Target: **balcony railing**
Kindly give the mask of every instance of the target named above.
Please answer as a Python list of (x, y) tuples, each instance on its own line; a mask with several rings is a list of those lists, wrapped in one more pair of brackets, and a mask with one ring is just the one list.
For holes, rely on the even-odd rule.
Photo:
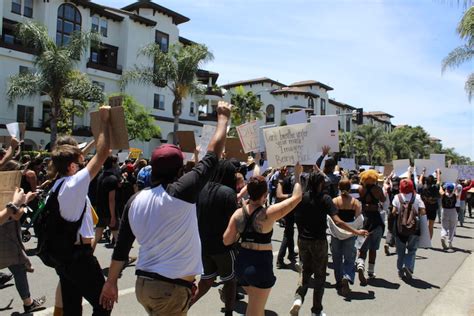
[(210, 121), (217, 122), (217, 113), (206, 113), (200, 112), (198, 118), (199, 121)]
[(100, 64), (99, 64), (92, 62), (89, 58), (89, 60), (86, 65), (88, 69), (89, 68), (95, 69), (99, 70), (116, 74), (121, 75), (122, 75), (122, 68), (119, 64), (116, 68)]
[(30, 54), (35, 54), (35, 52), (34, 48), (26, 46), (22, 44), (15, 43), (11, 43), (5, 42), (1, 37), (0, 40), (0, 47), (17, 51)]

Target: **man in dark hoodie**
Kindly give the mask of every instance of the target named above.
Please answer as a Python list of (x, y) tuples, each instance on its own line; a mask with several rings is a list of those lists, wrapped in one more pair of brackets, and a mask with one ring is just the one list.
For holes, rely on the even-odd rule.
[(192, 305), (208, 292), (217, 276), (224, 282), (224, 287), (225, 315), (232, 315), (232, 311), (235, 307), (236, 289), (236, 283), (234, 269), (235, 254), (233, 248), (223, 245), (223, 236), (232, 215), (237, 208), (236, 179), (237, 166), (230, 160), (222, 160), (200, 193), (197, 205), (198, 223), (202, 249), (202, 259), (204, 272), (200, 279), (197, 290), (192, 300)]

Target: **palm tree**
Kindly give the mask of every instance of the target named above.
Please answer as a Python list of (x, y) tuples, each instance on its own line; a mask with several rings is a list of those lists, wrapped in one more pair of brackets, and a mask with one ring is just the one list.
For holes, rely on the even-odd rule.
[[(442, 62), (442, 72), (445, 72), (447, 68), (455, 68), (466, 62), (470, 60), (474, 57), (474, 7), (472, 6), (468, 9), (467, 9), (457, 27), (457, 32), (462, 39), (466, 40), (467, 43), (454, 49)], [(468, 95), (470, 101), (474, 92), (474, 73), (471, 73), (468, 78), (465, 84), (465, 89)]]
[(231, 127), (229, 131), (229, 136), (237, 136), (236, 127), (247, 122), (258, 119), (261, 119), (263, 114), (262, 110), (261, 110), (264, 104), (259, 99), (256, 94), (251, 91), (246, 92), (243, 86), (238, 86), (235, 90), (231, 95), (231, 103), (233, 106), (231, 112)]
[(174, 96), (172, 108), (174, 118), (173, 137), (174, 144), (177, 143), (177, 132), (179, 128), (179, 119), (182, 112), (182, 100), (191, 95), (202, 94), (197, 78), (197, 71), (204, 63), (213, 59), (213, 55), (210, 53), (205, 45), (197, 44), (183, 46), (181, 45), (172, 45), (168, 52), (163, 52), (161, 46), (155, 43), (151, 43), (140, 50), (139, 55), (145, 56), (151, 58), (155, 63), (151, 66), (135, 66), (133, 70), (128, 71), (122, 76), (121, 85), (122, 91), (131, 82), (136, 82), (148, 85), (156, 85), (162, 87), (168, 87)]
[(58, 131), (57, 123), (62, 114), (62, 107), (67, 99), (94, 102), (103, 102), (104, 95), (101, 89), (92, 83), (86, 75), (74, 68), (91, 45), (99, 43), (100, 38), (96, 33), (82, 32), (78, 31), (73, 33), (70, 42), (63, 46), (58, 46), (53, 39), (49, 37), (47, 30), (44, 26), (33, 22), (26, 22), (21, 24), (17, 30), (18, 36), (23, 44), (34, 49), (34, 64), (36, 69), (36, 73), (23, 73), (9, 77), (7, 92), (8, 102), (12, 105), (19, 98), (43, 94), (49, 96), (51, 103), (51, 118), (50, 123), (51, 135), (50, 140), (52, 145), (55, 143)]
[(362, 125), (355, 131), (356, 135), (360, 137), (359, 141), (362, 145), (366, 154), (365, 155), (369, 164), (372, 165), (374, 159), (374, 155), (380, 151), (385, 151), (386, 136), (384, 130), (380, 128), (376, 127), (372, 125)]

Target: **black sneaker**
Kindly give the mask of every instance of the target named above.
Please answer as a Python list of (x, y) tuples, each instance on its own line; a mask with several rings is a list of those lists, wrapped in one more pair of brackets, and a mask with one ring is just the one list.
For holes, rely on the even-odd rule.
[(279, 269), (283, 269), (287, 266), (286, 265), (283, 261), (277, 261), (276, 264), (276, 268)]
[(349, 282), (347, 279), (343, 278), (341, 281), (340, 286), (340, 291), (341, 295), (345, 297), (349, 295), (350, 291)]
[(44, 296), (43, 297), (34, 299), (31, 305), (27, 306), (24, 305), (24, 309), (25, 313), (29, 313), (37, 311), (44, 309), (43, 305), (45, 304), (46, 300)]
[(367, 280), (364, 274), (364, 268), (359, 266), (357, 269), (359, 279), (361, 287), (362, 286), (367, 286)]
[(8, 274), (3, 274), (3, 272), (0, 276), (0, 286), (1, 286), (7, 283), (11, 280), (12, 280), (13, 276), (14, 275)]

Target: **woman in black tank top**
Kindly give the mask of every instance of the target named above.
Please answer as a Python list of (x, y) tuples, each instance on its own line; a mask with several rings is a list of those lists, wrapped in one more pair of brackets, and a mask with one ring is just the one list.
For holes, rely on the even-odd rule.
[[(331, 244), (330, 244), (334, 268), (334, 272), (336, 283), (336, 288), (339, 294), (346, 297), (350, 292), (349, 283), (353, 285), (355, 274), (355, 268), (356, 250), (355, 245), (356, 236), (351, 236), (347, 238), (339, 238), (335, 236), (331, 236)], [(361, 205), (359, 201), (351, 196), (350, 193), (351, 184), (348, 179), (342, 179), (339, 183), (340, 196), (333, 199), (333, 201), (338, 210), (338, 215), (344, 222), (349, 223), (354, 222), (361, 214)], [(352, 227), (358, 230), (360, 227)]]
[(241, 243), (241, 248), (236, 260), (235, 270), (237, 278), (249, 296), (249, 303), (245, 314), (252, 315), (263, 315), (266, 302), (276, 279), (273, 273), (273, 260), (271, 240), (274, 223), (293, 210), (302, 198), (302, 190), (300, 182), (302, 167), (298, 163), (295, 167), (295, 185), (291, 197), (279, 203), (274, 204), (267, 208), (264, 207), (267, 197), (267, 183), (265, 178), (259, 175), (260, 168), (257, 164), (253, 172), (255, 176), (251, 177), (247, 185), (249, 200), (243, 203), (243, 207), (237, 210), (231, 218), (222, 240), (226, 246), (236, 243), (240, 235)]

